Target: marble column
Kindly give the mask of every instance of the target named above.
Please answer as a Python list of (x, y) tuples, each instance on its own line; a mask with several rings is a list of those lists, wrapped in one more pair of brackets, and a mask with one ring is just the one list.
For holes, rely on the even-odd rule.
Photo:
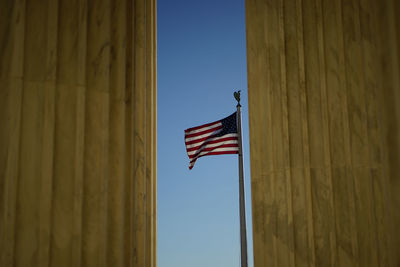
[[(248, 85), (252, 194), (254, 261), (256, 267), (271, 266), (397, 266), (400, 262), (398, 255), (400, 238), (397, 230), (395, 217), (399, 218), (399, 202), (398, 147), (399, 125), (398, 41), (396, 35), (395, 1), (357, 0), (246, 0), (247, 47), (248, 63)], [(398, 113), (391, 113), (390, 108)]]
[(0, 266), (156, 266), (156, 5), (155, 0), (16, 0), (12, 1), (0, 1), (0, 242)]

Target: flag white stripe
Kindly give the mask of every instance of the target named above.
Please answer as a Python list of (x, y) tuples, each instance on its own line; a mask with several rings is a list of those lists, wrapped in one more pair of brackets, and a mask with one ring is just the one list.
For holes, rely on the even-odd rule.
[(212, 125), (205, 127), (203, 127), (199, 129), (193, 130), (189, 132), (186, 132), (186, 135), (194, 134), (197, 133), (207, 130), (221, 126), (222, 124), (221, 122), (217, 122)]
[(186, 140), (186, 139), (193, 138), (198, 138), (198, 137), (203, 135), (204, 134), (214, 133), (217, 132), (217, 131), (222, 129), (222, 125), (218, 125), (218, 126), (210, 128), (211, 129), (202, 130), (197, 133), (191, 134), (189, 134), (185, 133), (185, 142)]
[(192, 141), (198, 139), (199, 139), (210, 136), (215, 135), (221, 132), (222, 130), (223, 129), (218, 129), (218, 130), (208, 133), (193, 137), (189, 138), (185, 138), (186, 143), (187, 142)]
[(211, 153), (218, 152), (234, 151), (238, 151), (240, 149), (237, 147), (226, 147), (222, 148), (218, 148), (210, 151), (204, 151), (199, 154), (199, 155), (192, 159), (191, 160), (192, 163), (194, 161), (201, 156)]
[(199, 149), (188, 152), (189, 157), (190, 156), (193, 155), (206, 148), (216, 147), (227, 144), (238, 144), (238, 141), (236, 140), (225, 140), (227, 141), (223, 141), (216, 143), (209, 144), (205, 144), (199, 148)]
[(186, 147), (187, 149), (199, 146), (203, 143), (209, 142), (212, 141), (217, 141), (217, 140), (229, 137), (238, 137), (238, 134), (236, 133), (232, 133), (234, 134), (227, 134), (222, 136), (214, 137), (208, 139), (203, 141), (199, 141), (199, 142), (188, 145), (186, 145)]

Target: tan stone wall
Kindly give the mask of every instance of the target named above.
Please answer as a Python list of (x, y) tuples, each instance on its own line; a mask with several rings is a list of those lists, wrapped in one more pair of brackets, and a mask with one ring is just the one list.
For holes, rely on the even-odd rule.
[(362, 0), (246, 0), (246, 11), (248, 62), (248, 81), (253, 217), (254, 261), (256, 267), (271, 266), (399, 266), (400, 258), (399, 216), (400, 177), (398, 173), (399, 159), (399, 104), (399, 23), (399, 5), (396, 1)]
[(155, 0), (1, 0), (0, 8), (0, 266), (155, 266), (156, 256), (156, 80), (156, 49)]

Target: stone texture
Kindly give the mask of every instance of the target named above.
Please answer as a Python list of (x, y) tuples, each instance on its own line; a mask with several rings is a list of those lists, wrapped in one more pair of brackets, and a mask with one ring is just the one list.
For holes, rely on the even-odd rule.
[(43, 0), (37, 1), (27, 0), (7, 1), (0, 1), (0, 116), (0, 217), (0, 266), (156, 266), (156, 163), (156, 31), (155, 0), (116, 1), (106, 0)]
[(400, 263), (399, 206), (399, 125), (400, 118), (399, 47), (400, 25), (398, 15), (400, 5), (396, 1), (358, 0), (246, 0), (247, 51), (252, 193), (254, 260), (256, 266), (396, 266)]

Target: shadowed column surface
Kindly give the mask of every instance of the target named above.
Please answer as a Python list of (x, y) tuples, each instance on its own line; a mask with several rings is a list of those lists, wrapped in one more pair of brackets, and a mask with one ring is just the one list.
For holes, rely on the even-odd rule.
[(0, 1), (0, 238), (0, 266), (156, 266), (156, 31), (155, 0), (53, 0), (11, 0)]

